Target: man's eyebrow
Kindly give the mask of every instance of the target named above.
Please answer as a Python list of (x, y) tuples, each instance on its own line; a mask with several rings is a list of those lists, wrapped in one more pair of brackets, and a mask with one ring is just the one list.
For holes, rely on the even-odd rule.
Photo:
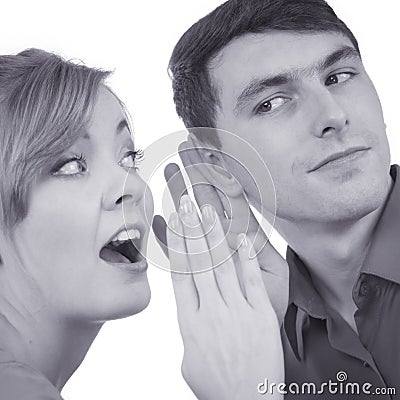
[(350, 59), (361, 60), (360, 54), (354, 47), (345, 45), (324, 57), (322, 60), (318, 61), (314, 64), (304, 68), (294, 68), (276, 75), (265, 76), (265, 77), (252, 79), (246, 86), (238, 97), (233, 111), (238, 114), (248, 101), (264, 91), (271, 88), (284, 85), (294, 81), (300, 76), (313, 74), (316, 71), (320, 72), (325, 70), (340, 61)]
[(327, 56), (322, 60), (318, 64), (318, 70), (321, 71), (327, 69), (335, 64), (340, 61), (353, 59), (356, 60), (361, 60), (361, 57), (358, 51), (354, 47), (350, 46), (343, 46), (337, 50)]
[(284, 85), (295, 79), (291, 75), (291, 73), (288, 72), (277, 75), (271, 76), (267, 76), (263, 78), (259, 79), (258, 78), (252, 79), (238, 97), (236, 103), (234, 110), (235, 114), (239, 113), (240, 109), (250, 100), (254, 97), (266, 90), (270, 88)]

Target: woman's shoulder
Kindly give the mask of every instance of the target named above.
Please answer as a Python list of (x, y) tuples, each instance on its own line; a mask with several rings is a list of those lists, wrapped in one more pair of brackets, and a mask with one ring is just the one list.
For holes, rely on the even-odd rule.
[(11, 354), (0, 348), (0, 388), (1, 400), (63, 400), (57, 390), (46, 377), (39, 372), (32, 368), (15, 360)]

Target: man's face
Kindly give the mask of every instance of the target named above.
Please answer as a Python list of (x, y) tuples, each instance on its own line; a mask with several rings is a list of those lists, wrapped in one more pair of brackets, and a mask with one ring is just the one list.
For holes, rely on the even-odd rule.
[[(348, 38), (338, 33), (309, 33), (301, 34), (275, 31), (261, 34), (248, 34), (235, 39), (216, 56), (209, 65), (210, 77), (218, 90), (220, 105), (217, 110), (216, 127), (232, 132), (244, 139), (257, 150), (269, 168), (275, 185), (277, 200), (277, 216), (288, 220), (337, 221), (359, 218), (377, 208), (383, 201), (388, 192), (390, 184), (389, 174), (390, 156), (380, 102), (374, 87), (365, 70), (359, 56)], [(223, 137), (221, 149), (234, 156), (240, 154), (240, 150)], [(239, 171), (236, 176), (245, 188), (250, 199), (256, 199), (255, 187), (246, 183)], [(252, 170), (252, 159), (245, 164), (255, 177), (256, 181), (264, 178)], [(229, 170), (238, 169), (233, 165), (228, 165)]]

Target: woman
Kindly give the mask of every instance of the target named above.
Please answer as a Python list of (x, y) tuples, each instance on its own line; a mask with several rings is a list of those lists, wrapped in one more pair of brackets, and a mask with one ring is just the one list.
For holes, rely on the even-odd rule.
[[(142, 154), (134, 145), (123, 105), (104, 83), (109, 73), (64, 61), (59, 56), (31, 48), (16, 55), (0, 56), (0, 284), (0, 398), (4, 400), (15, 399), (60, 399), (60, 391), (81, 362), (105, 321), (138, 313), (148, 305), (150, 294), (146, 273), (147, 263), (140, 253), (147, 239), (153, 207), (150, 191), (144, 196), (147, 187), (137, 174), (137, 166)], [(122, 205), (132, 211), (122, 215)]]
[[(150, 191), (136, 172), (142, 153), (134, 147), (124, 106), (105, 84), (108, 73), (68, 62), (53, 54), (31, 48), (15, 56), (0, 56), (0, 389), (0, 400), (61, 400), (60, 391), (81, 362), (105, 321), (135, 314), (143, 310), (149, 302), (150, 292), (146, 274), (147, 264), (143, 256), (153, 212), (153, 202)], [(168, 238), (169, 254), (174, 271), (183, 271), (173, 279), (185, 349), (182, 371), (187, 382), (199, 399), (259, 398), (256, 387), (266, 372), (278, 382), (282, 371), (270, 371), (270, 356), (281, 357), (279, 328), (266, 293), (256, 257), (250, 258), (251, 246), (244, 235), (240, 236), (239, 256), (242, 268), (243, 296), (222, 228), (212, 206), (203, 207), (201, 223), (188, 196), (182, 196), (178, 212), (171, 216)], [(206, 273), (192, 275), (185, 273), (197, 270), (207, 264)], [(277, 333), (268, 341), (265, 332), (270, 332), (272, 325)], [(214, 275), (213, 268), (219, 266)]]

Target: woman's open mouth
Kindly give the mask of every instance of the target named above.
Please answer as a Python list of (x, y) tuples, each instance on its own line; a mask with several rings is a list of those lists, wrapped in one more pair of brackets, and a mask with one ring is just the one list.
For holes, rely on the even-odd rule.
[(146, 261), (140, 252), (142, 244), (142, 233), (138, 228), (128, 229), (129, 230), (124, 229), (119, 231), (106, 245), (101, 248), (99, 257), (108, 263), (115, 264), (135, 264)]

